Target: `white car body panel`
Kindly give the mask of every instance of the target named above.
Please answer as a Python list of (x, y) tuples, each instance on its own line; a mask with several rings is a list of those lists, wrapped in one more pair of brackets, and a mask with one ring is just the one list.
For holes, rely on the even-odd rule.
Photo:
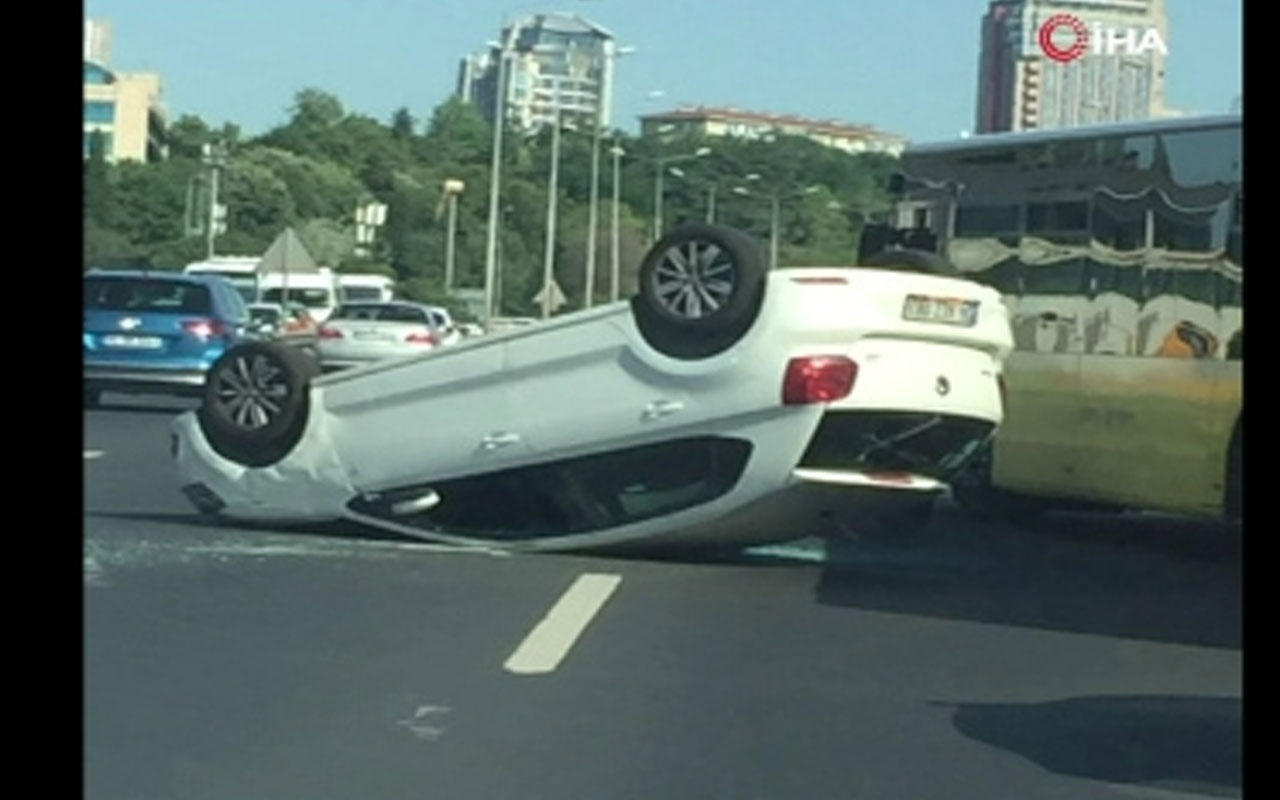
[[(244, 469), (219, 456), (206, 441), (193, 411), (175, 423), (178, 469), (184, 485), (200, 484), (219, 498), (223, 516), (248, 520), (318, 520), (346, 518), (400, 533), (452, 544), (493, 545), (494, 539), (430, 530), (350, 509), (352, 500), (386, 491), (690, 436), (726, 436), (750, 441), (753, 449), (744, 470), (729, 492), (701, 505), (597, 531), (496, 542), (505, 548), (550, 550), (648, 543), (764, 542), (798, 538), (828, 527), (824, 509), (844, 502), (867, 503), (875, 491), (938, 491), (944, 484), (923, 475), (882, 478), (867, 470), (800, 464), (826, 415), (904, 411), (964, 417), (997, 425), (1003, 417), (997, 379), (1012, 345), (1008, 314), (997, 292), (967, 281), (892, 271), (845, 268), (797, 268), (768, 272), (765, 300), (756, 321), (740, 341), (718, 355), (689, 361), (663, 355), (647, 343), (625, 301), (410, 356), (314, 378), (306, 433), (293, 452), (273, 467)], [(850, 395), (829, 403), (784, 406), (780, 397), (783, 374), (789, 358), (822, 355), (846, 355), (858, 365)], [(902, 320), (903, 299), (908, 292), (979, 300), (979, 316), (972, 328)]]

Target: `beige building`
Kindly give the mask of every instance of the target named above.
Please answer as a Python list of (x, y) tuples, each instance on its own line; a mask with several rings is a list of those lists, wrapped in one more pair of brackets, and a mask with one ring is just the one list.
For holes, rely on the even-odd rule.
[(108, 68), (107, 62), (110, 52), (110, 27), (102, 21), (86, 20), (84, 47), (84, 158), (89, 157), (93, 133), (101, 132), (107, 160), (115, 162), (124, 160), (151, 161), (163, 159), (166, 153), (163, 137), (166, 126), (166, 114), (161, 101), (161, 85), (159, 75), (152, 73), (120, 73)]
[(103, 134), (106, 156), (109, 161), (153, 161), (163, 159), (166, 151), (163, 141), (165, 114), (160, 101), (161, 90), (159, 76), (152, 73), (115, 73), (100, 64), (86, 61), (84, 81), (84, 156), (88, 159), (93, 131)]
[(798, 116), (746, 111), (738, 108), (686, 107), (641, 117), (642, 134), (648, 136), (663, 133), (687, 134), (714, 137), (728, 137), (760, 139), (778, 135), (800, 136), (849, 153), (884, 153), (896, 156), (906, 147), (905, 138), (869, 127), (832, 120), (816, 120)]

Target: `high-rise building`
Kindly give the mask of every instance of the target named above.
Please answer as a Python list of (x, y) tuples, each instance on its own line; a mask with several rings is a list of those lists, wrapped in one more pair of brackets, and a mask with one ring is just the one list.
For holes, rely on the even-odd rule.
[(166, 113), (161, 100), (160, 76), (153, 73), (119, 73), (107, 66), (110, 53), (110, 26), (102, 21), (85, 19), (84, 98), (83, 128), (84, 136), (84, 157), (88, 159), (95, 137), (100, 137), (106, 159), (110, 161), (152, 161), (164, 158), (166, 151), (164, 140)]
[(976, 130), (980, 133), (1070, 127), (1111, 122), (1160, 118), (1178, 113), (1164, 105), (1165, 62), (1168, 54), (1168, 26), (1164, 0), (992, 0), (982, 21)]
[(111, 63), (111, 42), (112, 34), (110, 22), (85, 18), (84, 23), (84, 60), (104, 64)]
[(505, 43), (509, 61), (505, 93), (507, 119), (521, 129), (530, 130), (551, 122), (556, 115), (588, 125), (596, 117), (605, 128), (611, 125), (613, 71), (618, 53), (615, 37), (606, 29), (578, 15), (549, 13), (522, 17), (503, 28), (500, 41), (493, 43), (487, 51), (464, 57), (459, 73), (458, 96), (474, 104), (491, 121), (498, 103), (499, 70)]
[(641, 116), (641, 133), (646, 136), (668, 133), (709, 137), (729, 137), (745, 139), (767, 139), (773, 135), (799, 136), (848, 153), (882, 153), (898, 156), (908, 143), (904, 137), (879, 130), (868, 125), (854, 124), (830, 119), (820, 120), (794, 115), (702, 106), (685, 107)]

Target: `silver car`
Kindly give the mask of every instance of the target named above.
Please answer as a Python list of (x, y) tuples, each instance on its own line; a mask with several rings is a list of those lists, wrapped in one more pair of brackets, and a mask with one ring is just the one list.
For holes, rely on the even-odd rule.
[(435, 307), (404, 301), (346, 303), (338, 307), (319, 329), (317, 346), (322, 368), (331, 371), (419, 354), (434, 348), (454, 343), (457, 334), (442, 323)]

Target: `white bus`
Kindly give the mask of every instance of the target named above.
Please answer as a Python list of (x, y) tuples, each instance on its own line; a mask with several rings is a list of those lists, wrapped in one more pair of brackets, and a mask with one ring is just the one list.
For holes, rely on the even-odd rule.
[(1242, 122), (1239, 114), (1048, 131), (977, 136), (955, 142), (911, 147), (904, 152), (895, 186), (901, 197), (892, 222), (865, 229), (859, 258), (886, 250), (922, 250), (943, 256), (958, 273), (1000, 289), (1011, 313), (1016, 350), (1005, 365), (1008, 410), (993, 443), (954, 493), (962, 505), (986, 515), (1007, 516), (1084, 504), (1239, 518), (1242, 507)]
[(361, 302), (365, 301), (380, 302), (387, 302), (394, 299), (394, 280), (387, 276), (379, 274), (338, 274), (338, 280), (341, 302)]
[(184, 269), (184, 273), (216, 275), (226, 278), (233, 284), (246, 303), (252, 303), (258, 300), (259, 283), (257, 269), (262, 257), (234, 256), (214, 256), (213, 258), (188, 264)]
[(262, 274), (259, 279), (259, 294), (261, 302), (284, 305), (287, 301), (304, 305), (317, 322), (323, 322), (340, 303), (338, 281), (330, 268), (320, 268), (318, 273), (289, 273), (271, 272)]

